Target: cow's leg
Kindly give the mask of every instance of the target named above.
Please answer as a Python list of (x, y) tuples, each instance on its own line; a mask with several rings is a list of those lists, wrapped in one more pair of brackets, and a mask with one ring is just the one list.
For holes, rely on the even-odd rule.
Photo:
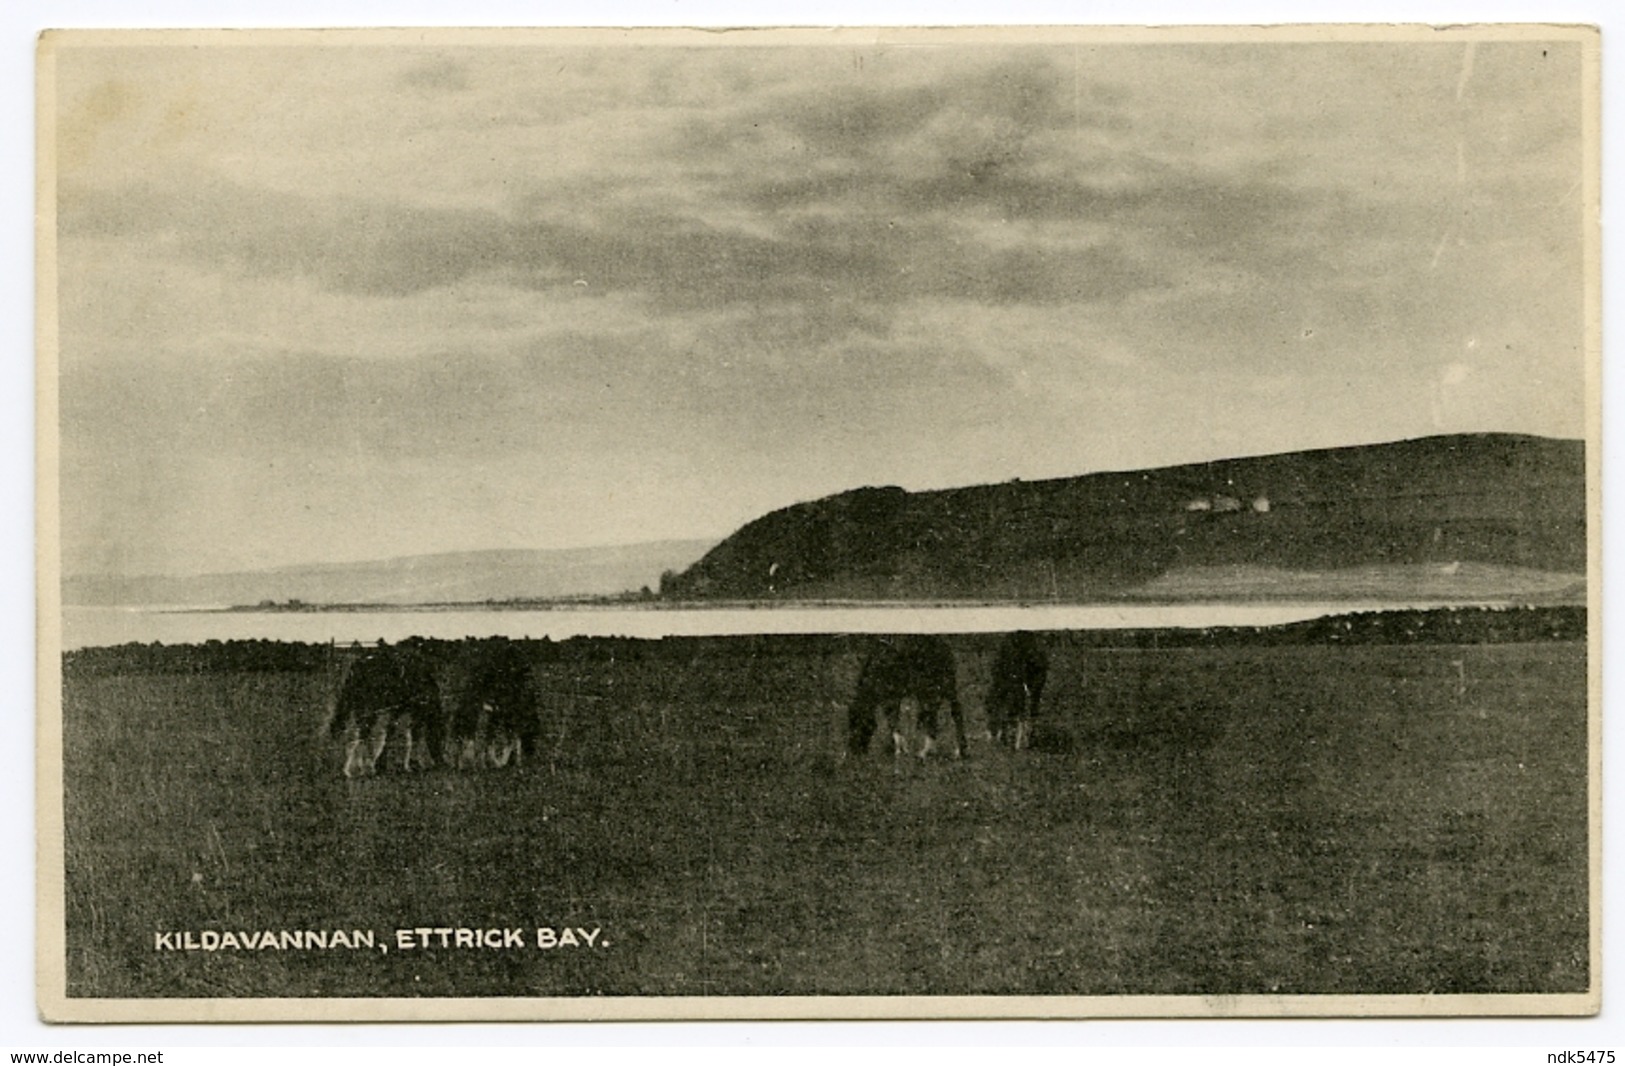
[(376, 719), (370, 720), (363, 716), (356, 719), (347, 732), (350, 738), (347, 743), (344, 775), (348, 778), (367, 776), (376, 772), (377, 761), (387, 739), (387, 722), (383, 723), (383, 729)]
[(476, 770), (485, 768), (490, 758), (490, 709), (488, 704), (481, 703), (476, 706), (465, 726), (465, 731), (459, 763), (459, 769)]
[(421, 766), (425, 771), (434, 769), (439, 763), (444, 754), (445, 734), (444, 724), (440, 712), (440, 708), (437, 704), (422, 708), (417, 716), (421, 721), (421, 740), (416, 746)]
[(861, 755), (867, 753), (871, 739), (876, 727), (876, 708), (865, 700), (859, 699), (853, 702), (848, 711), (848, 752), (852, 755)]
[(488, 706), (481, 703), (475, 705), (469, 718), (465, 723), (465, 731), (458, 768), (468, 770), (482, 770), (490, 753), (485, 749), (488, 742)]
[(995, 679), (990, 689), (986, 710), (990, 735), (989, 739), (1001, 746), (1009, 742), (1012, 717), (1012, 702), (1007, 683), (1003, 677)]
[(488, 740), (487, 749), (490, 765), (494, 768), (505, 768), (514, 755), (516, 743), (514, 737), (504, 728), (493, 727)]
[(522, 714), (516, 713), (513, 703), (504, 703), (493, 708), (492, 748), (494, 765), (504, 767), (511, 763), (517, 768), (522, 762), (522, 734), (524, 723)]
[(434, 730), (427, 719), (420, 722), (415, 714), (407, 718), (405, 732), (406, 756), (404, 762), (405, 769), (409, 772), (432, 769), (435, 764), (433, 744)]
[(1040, 703), (1046, 680), (1045, 672), (1036, 672), (1024, 686), (1025, 701), (1023, 705), (1025, 730), (1023, 748), (1030, 748), (1034, 729), (1040, 709)]
[(402, 722), (401, 734), (403, 755), (402, 760), (402, 768), (404, 772), (411, 773), (414, 769), (413, 761), (416, 753), (416, 740), (412, 721), (410, 717), (403, 717)]
[(968, 754), (968, 744), (964, 724), (962, 708), (956, 694), (950, 693), (947, 698), (948, 705), (954, 729), (956, 748), (956, 758), (965, 758)]
[(1030, 745), (1031, 741), (1032, 723), (1030, 718), (1024, 717), (1017, 722), (1014, 734), (1013, 748), (1017, 751), (1026, 750)]
[(375, 720), (370, 731), (370, 742), (363, 753), (366, 765), (365, 773), (370, 774), (377, 773), (380, 760), (388, 743), (390, 720), (388, 714), (380, 714)]
[(931, 697), (919, 696), (915, 698), (916, 708), (916, 726), (921, 736), (919, 758), (926, 758), (936, 746), (939, 724), (937, 700)]
[(894, 755), (900, 756), (907, 754), (907, 741), (904, 731), (903, 706), (905, 701), (901, 697), (893, 701), (889, 701), (882, 704), (883, 713), (891, 731)]
[(999, 688), (996, 679), (990, 687), (985, 703), (984, 712), (986, 726), (987, 740), (997, 744), (1001, 737), (1002, 731)]
[(508, 741), (511, 752), (511, 764), (517, 768), (523, 765), (526, 746), (527, 724), (524, 715), (519, 715), (514, 718), (509, 731)]
[(415, 772), (421, 769), (428, 769), (430, 765), (427, 730), (414, 713), (406, 719), (404, 738), (406, 747), (403, 764), (406, 771)]
[(352, 730), (346, 745), (346, 751), (343, 769), (343, 775), (348, 779), (360, 776), (365, 773), (362, 750), (365, 739), (359, 731), (355, 731), (352, 726)]
[(539, 710), (535, 708), (533, 700), (523, 715), (517, 738), (519, 754), (523, 756), (527, 753), (534, 759), (539, 758), (542, 750), (542, 724)]

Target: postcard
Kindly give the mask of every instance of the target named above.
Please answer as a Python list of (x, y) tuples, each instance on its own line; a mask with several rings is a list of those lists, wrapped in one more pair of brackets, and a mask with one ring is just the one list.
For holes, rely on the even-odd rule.
[(50, 1021), (1581, 1015), (1599, 1010), (1599, 34), (1587, 26), (1489, 25), (768, 30), (59, 31), (39, 41), (39, 1010)]

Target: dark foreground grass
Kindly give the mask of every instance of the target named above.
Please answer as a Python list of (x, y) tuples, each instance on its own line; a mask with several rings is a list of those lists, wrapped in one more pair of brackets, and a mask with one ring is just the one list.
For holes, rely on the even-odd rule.
[[(1588, 984), (1585, 659), (1579, 644), (1093, 651), (1054, 644), (1045, 751), (1010, 754), (975, 741), (965, 763), (836, 759), (856, 658), (843, 652), (759, 659), (720, 639), (677, 653), (540, 667), (555, 715), (552, 758), (515, 770), (341, 779), (336, 748), (319, 738), (326, 679), (310, 673), (231, 673), (70, 678), (65, 691), (68, 976), (70, 996), (468, 996), (780, 994), (1131, 994), (1579, 992)], [(526, 949), (157, 951), (159, 931), (365, 929), (392, 946), (396, 928), (524, 928)], [(960, 640), (960, 678), (978, 729), (989, 644)], [(599, 929), (597, 947), (535, 948), (538, 927)]]

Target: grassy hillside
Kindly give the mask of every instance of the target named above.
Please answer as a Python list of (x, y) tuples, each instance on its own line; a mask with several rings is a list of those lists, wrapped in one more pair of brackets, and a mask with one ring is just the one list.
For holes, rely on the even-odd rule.
[(779, 510), (745, 525), (686, 571), (663, 582), (662, 593), (678, 598), (1099, 598), (1132, 593), (1170, 571), (1239, 567), (1297, 573), (1385, 566), (1492, 567), (1580, 576), (1585, 570), (1585, 479), (1583, 443), (1514, 435), (1474, 434), (1202, 463), (1161, 469), (913, 493), (895, 487), (865, 488)]

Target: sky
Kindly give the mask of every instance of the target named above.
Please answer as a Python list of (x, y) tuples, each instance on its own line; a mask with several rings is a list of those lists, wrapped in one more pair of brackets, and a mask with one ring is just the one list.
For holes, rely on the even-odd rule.
[(825, 32), (798, 39), (704, 34), (670, 37), (484, 38), (457, 45), (208, 43), (200, 47), (64, 46), (55, 52), (56, 243), (63, 570), (67, 573), (190, 573), (488, 548), (551, 548), (723, 535), (764, 511), (865, 484), (927, 489), (1478, 430), (1583, 437), (1586, 423), (1581, 54), (1573, 40), (1397, 43), (1126, 43), (1057, 36), (978, 40)]

